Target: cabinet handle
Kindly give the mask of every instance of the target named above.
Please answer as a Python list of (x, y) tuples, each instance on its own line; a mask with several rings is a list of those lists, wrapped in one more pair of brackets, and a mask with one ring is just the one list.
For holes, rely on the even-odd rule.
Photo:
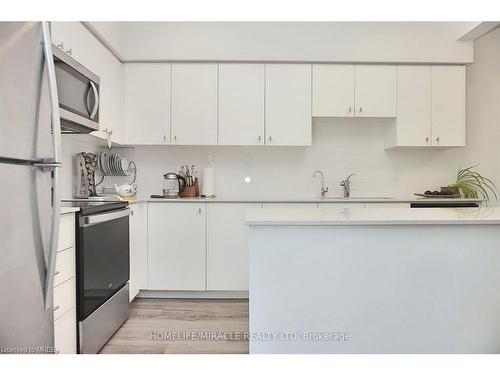
[(440, 141), (440, 137), (439, 136), (436, 138), (436, 142), (439, 142)]
[(426, 137), (425, 140), (427, 143), (429, 142), (430, 138), (428, 137)]
[(166, 135), (163, 136), (164, 141), (166, 141)]
[(269, 137), (269, 141), (272, 141), (272, 137), (270, 135)]
[(60, 307), (59, 305), (58, 305), (54, 307), (53, 310), (54, 311), (58, 310)]
[(72, 49), (71, 48), (67, 50), (66, 49), (66, 53), (71, 56), (72, 56)]
[(202, 209), (200, 208), (198, 208), (198, 213), (201, 214), (202, 213)]
[(60, 272), (59, 271), (55, 271), (54, 276), (58, 275)]
[(359, 112), (362, 112), (363, 111), (363, 107), (359, 107)]
[(177, 136), (175, 134), (174, 136), (174, 140), (176, 141), (177, 140)]
[(261, 141), (261, 136), (259, 134), (258, 139), (258, 141)]
[(62, 42), (60, 42), (57, 46), (59, 49), (64, 50), (64, 43)]
[(352, 108), (353, 107), (349, 106), (348, 111), (350, 114), (352, 112)]

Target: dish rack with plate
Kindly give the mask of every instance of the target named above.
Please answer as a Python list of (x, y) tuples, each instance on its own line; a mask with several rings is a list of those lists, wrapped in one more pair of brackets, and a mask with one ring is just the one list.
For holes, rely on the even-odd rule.
[(133, 174), (133, 178), (130, 184), (135, 183), (137, 175), (137, 169), (136, 165), (134, 161), (130, 161), (124, 156), (122, 156), (118, 153), (105, 152), (101, 152), (97, 158), (97, 171), (101, 178), (101, 180), (95, 185), (98, 186), (104, 181), (105, 177), (111, 176), (116, 177), (125, 176), (129, 176)]

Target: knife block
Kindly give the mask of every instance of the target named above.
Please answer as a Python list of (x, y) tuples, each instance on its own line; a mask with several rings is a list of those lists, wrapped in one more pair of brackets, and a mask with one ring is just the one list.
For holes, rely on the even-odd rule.
[(193, 185), (189, 186), (186, 186), (184, 190), (178, 194), (182, 198), (192, 198), (199, 197), (199, 187), (198, 178), (196, 178)]

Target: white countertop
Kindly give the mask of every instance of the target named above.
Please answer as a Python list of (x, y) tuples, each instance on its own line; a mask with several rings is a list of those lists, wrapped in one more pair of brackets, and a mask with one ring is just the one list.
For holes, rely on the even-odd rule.
[(80, 209), (77, 207), (68, 207), (62, 206), (60, 210), (60, 214), (62, 215), (71, 213), (78, 212)]
[(322, 199), (317, 197), (233, 197), (197, 198), (178, 198), (174, 199), (139, 197), (129, 203), (151, 202), (172, 203), (184, 202), (199, 203), (261, 203), (350, 203), (401, 203), (424, 202), (449, 203), (452, 202), (481, 202), (485, 200), (481, 199), (444, 198), (420, 198), (415, 196), (411, 197), (393, 197), (395, 198), (364, 197), (360, 198), (356, 197), (347, 198), (339, 197)]
[(438, 225), (461, 224), (500, 224), (500, 207), (460, 208), (369, 208), (346, 208), (342, 209), (327, 207), (321, 208), (272, 208), (248, 209), (246, 223), (251, 226), (301, 226), (370, 225)]

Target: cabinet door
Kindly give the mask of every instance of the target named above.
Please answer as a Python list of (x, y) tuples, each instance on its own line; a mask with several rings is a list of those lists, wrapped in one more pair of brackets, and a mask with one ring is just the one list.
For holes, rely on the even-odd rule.
[(158, 145), (170, 143), (171, 69), (171, 64), (149, 63), (127, 63), (125, 66), (125, 143), (135, 145)]
[(432, 101), (431, 92), (431, 66), (398, 66), (397, 69), (397, 131), (397, 137), (396, 142), (397, 146), (431, 146), (431, 106)]
[(54, 321), (54, 343), (55, 349), (57, 354), (76, 354), (76, 312), (76, 308), (73, 308)]
[(148, 288), (152, 290), (205, 290), (206, 260), (206, 250), (205, 246), (206, 224), (205, 204), (177, 203), (149, 203), (148, 208)]
[(218, 144), (225, 145), (258, 145), (264, 143), (264, 107), (265, 65), (261, 64), (219, 64), (219, 101), (218, 124)]
[(313, 65), (313, 82), (312, 115), (318, 117), (354, 117), (354, 65), (335, 65), (321, 64), (319, 65)]
[(355, 117), (396, 117), (396, 66), (388, 65), (355, 65)]
[(100, 106), (99, 119), (101, 131), (108, 129), (111, 133), (111, 137), (112, 141), (123, 144), (124, 101), (124, 68), (122, 63), (103, 45), (97, 39), (99, 53), (95, 55), (97, 60), (96, 63), (100, 78)]
[(96, 69), (96, 57), (94, 54), (98, 48), (97, 43), (100, 43), (81, 22), (71, 21), (73, 22), (51, 22), (51, 35), (52, 43), (60, 47), (66, 52), (71, 54), (71, 56), (87, 68), (97, 74)]
[(247, 209), (252, 208), (259, 208), (261, 204), (229, 203), (209, 203), (207, 209), (207, 290), (248, 290), (248, 227), (245, 223), (245, 218)]
[(465, 66), (432, 66), (432, 146), (465, 146)]
[(146, 288), (147, 284), (147, 203), (137, 203), (132, 205), (131, 205), (130, 228), (130, 269), (129, 292), (130, 302), (136, 297), (140, 290)]
[(266, 68), (266, 144), (270, 145), (291, 146), (307, 146), (311, 145), (311, 125), (312, 121), (311, 112), (311, 65), (297, 64), (268, 64)]
[(213, 145), (217, 143), (217, 89), (218, 73), (217, 64), (202, 64), (192, 63), (190, 64), (172, 64), (172, 120), (171, 143), (179, 145)]

